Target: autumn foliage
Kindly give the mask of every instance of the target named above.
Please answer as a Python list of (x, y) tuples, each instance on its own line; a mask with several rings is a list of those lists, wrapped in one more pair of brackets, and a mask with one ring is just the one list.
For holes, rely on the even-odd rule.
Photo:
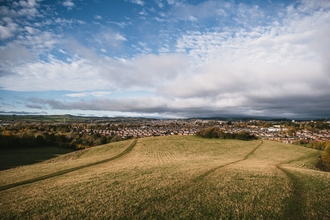
[(318, 163), (317, 161), (316, 167), (321, 170), (330, 172), (330, 142), (328, 142), (327, 141), (326, 146), (320, 157)]

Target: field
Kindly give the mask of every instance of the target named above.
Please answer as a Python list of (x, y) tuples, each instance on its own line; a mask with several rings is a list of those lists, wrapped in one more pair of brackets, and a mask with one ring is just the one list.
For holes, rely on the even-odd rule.
[(0, 215), (2, 219), (84, 219), (88, 218), (99, 219), (330, 219), (330, 174), (313, 169), (320, 151), (263, 140), (248, 141), (212, 139), (205, 139), (193, 136), (172, 136), (122, 141), (67, 154), (41, 163), (21, 167), (0, 172)]

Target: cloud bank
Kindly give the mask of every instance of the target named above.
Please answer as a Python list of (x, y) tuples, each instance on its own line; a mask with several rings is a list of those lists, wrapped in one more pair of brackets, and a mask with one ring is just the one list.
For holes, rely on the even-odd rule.
[[(4, 16), (0, 22), (0, 37), (3, 41), (0, 48), (0, 87), (7, 91), (29, 92), (42, 91), (69, 91), (64, 96), (52, 98), (31, 96), (23, 101), (28, 109), (80, 111), (101, 111), (148, 114), (177, 117), (246, 116), (309, 118), (330, 116), (330, 42), (327, 38), (330, 34), (330, 3), (326, 1), (297, 1), (287, 5), (273, 4), (276, 10), (270, 10), (267, 6), (248, 5), (243, 2), (236, 4), (230, 1), (204, 1), (196, 6), (182, 1), (156, 1), (157, 9), (149, 7), (147, 1), (126, 1), (126, 3), (144, 9), (150, 20), (145, 20), (141, 14), (137, 13), (139, 21), (135, 34), (129, 33), (128, 26), (132, 27), (134, 21), (126, 17), (123, 21), (108, 21), (99, 24), (99, 29), (82, 40), (77, 35), (70, 33), (70, 28), (81, 30), (80, 26), (88, 26), (88, 22), (73, 18), (48, 17), (50, 12), (41, 7), (42, 2), (30, 1), (21, 1), (1, 6), (0, 11)], [(141, 27), (152, 27), (159, 37), (147, 30), (142, 34), (137, 29)], [(71, 10), (78, 7), (71, 1), (65, 1), (61, 4)], [(106, 20), (106, 16), (93, 14), (92, 19), (100, 21)], [(29, 17), (29, 21), (23, 21), (23, 17)], [(44, 28), (56, 25), (56, 29)], [(70, 23), (71, 27), (63, 28)], [(146, 91), (143, 96), (140, 91)]]

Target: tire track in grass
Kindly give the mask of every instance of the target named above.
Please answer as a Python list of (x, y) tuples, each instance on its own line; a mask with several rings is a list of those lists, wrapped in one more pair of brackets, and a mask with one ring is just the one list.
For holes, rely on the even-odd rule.
[(276, 168), (278, 169), (289, 179), (291, 186), (292, 191), (290, 197), (285, 200), (284, 216), (282, 217), (285, 219), (295, 219), (299, 220), (302, 219), (306, 219), (305, 214), (304, 214), (306, 210), (307, 202), (306, 196), (304, 192), (304, 188), (303, 184), (299, 178), (295, 174), (284, 168), (280, 165), (288, 164), (292, 163), (296, 161), (299, 161), (310, 158), (312, 156), (308, 155), (310, 156), (303, 156), (296, 159), (288, 162), (275, 165)]
[(233, 164), (241, 162), (248, 159), (248, 157), (252, 155), (263, 143), (263, 141), (261, 141), (261, 143), (250, 152), (242, 159), (238, 160), (225, 164), (222, 165), (209, 170), (201, 174), (194, 179), (193, 178), (193, 182), (196, 182), (202, 179), (219, 169)]
[[(279, 164), (274, 166), (274, 168), (279, 169), (288, 179), (291, 186), (292, 191), (290, 196), (284, 201), (285, 205), (284, 210), (283, 219), (291, 219), (295, 220), (306, 219), (304, 214), (306, 209), (306, 198), (303, 191), (303, 185), (299, 178), (294, 174), (286, 169), (281, 167), (285, 163)], [(165, 201), (176, 196), (178, 194), (188, 190), (193, 187), (197, 184), (202, 181), (208, 176), (220, 169), (228, 166), (234, 164), (247, 160), (252, 154), (262, 146), (263, 142), (263, 141), (257, 146), (242, 159), (237, 160), (226, 164), (221, 165), (217, 167), (210, 169), (199, 175), (195, 178), (191, 180), (191, 182), (185, 184), (177, 188), (173, 193), (169, 194), (165, 194), (161, 196), (155, 197), (150, 198), (143, 202), (139, 207), (140, 209), (144, 206), (160, 200)], [(298, 158), (297, 160), (305, 159), (303, 158)], [(293, 160), (288, 163), (294, 162)]]
[(26, 180), (19, 182), (14, 183), (2, 186), (0, 186), (0, 191), (2, 191), (16, 187), (28, 184), (33, 183), (51, 178), (66, 174), (71, 172), (98, 165), (109, 162), (111, 161), (119, 158), (130, 152), (136, 144), (138, 140), (139, 139), (135, 139), (125, 150), (117, 155), (107, 159), (92, 163), (76, 167), (64, 170), (46, 175), (38, 177), (31, 179)]
[(245, 160), (255, 152), (263, 143), (261, 139), (261, 143), (257, 146), (242, 159), (237, 160), (214, 168), (206, 171), (195, 178), (189, 182), (177, 188), (173, 193), (160, 195), (146, 199), (137, 206), (135, 207), (136, 209), (135, 213), (133, 210), (133, 215), (135, 214), (139, 214), (140, 211), (146, 209), (151, 204), (153, 204), (159, 201), (165, 201), (176, 196), (178, 194), (188, 190), (197, 184), (195, 183), (202, 180), (206, 177), (217, 170), (224, 167), (240, 162)]
[(295, 220), (306, 219), (304, 215), (304, 213), (306, 206), (306, 199), (303, 190), (303, 185), (300, 181), (299, 178), (294, 175), (294, 174), (276, 164), (276, 168), (282, 171), (289, 180), (291, 184), (291, 187), (292, 191), (290, 197), (288, 198), (284, 201), (285, 205), (284, 210), (284, 219), (290, 219)]
[[(292, 191), (290, 196), (284, 201), (285, 205), (284, 210), (283, 219), (297, 220), (306, 219), (305, 214), (307, 201), (304, 192), (303, 184), (299, 178), (295, 174), (284, 168), (280, 166), (286, 163), (285, 163), (275, 165), (275, 168), (279, 169), (288, 179), (291, 186)], [(201, 181), (206, 177), (214, 172), (219, 169), (227, 166), (241, 162), (249, 158), (263, 143), (263, 141), (255, 148), (242, 159), (238, 160), (216, 167), (205, 172), (195, 178), (192, 182), (196, 184)], [(292, 162), (301, 160), (307, 158), (304, 156), (289, 162), (288, 163), (292, 163)], [(192, 184), (181, 188), (181, 190), (186, 190), (194, 185)]]

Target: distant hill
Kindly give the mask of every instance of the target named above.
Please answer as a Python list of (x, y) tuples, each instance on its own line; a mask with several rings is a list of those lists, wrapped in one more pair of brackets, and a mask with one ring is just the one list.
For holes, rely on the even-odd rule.
[[(77, 116), (68, 114), (64, 115), (32, 115), (16, 114), (18, 115), (12, 114), (0, 114), (0, 120), (32, 120), (48, 122), (77, 122), (100, 121), (117, 121), (152, 120), (165, 120), (173, 118), (159, 117), (108, 117), (86, 116)], [(254, 117), (238, 116), (233, 117), (199, 117), (185, 118), (181, 118), (181, 120), (210, 120), (231, 121), (247, 121), (253, 120), (276, 121), (292, 121), (293, 119), (284, 118), (262, 117)], [(294, 119), (297, 121), (312, 120), (310, 119)], [(328, 120), (326, 119), (321, 119), (315, 118), (314, 121), (322, 120)], [(176, 118), (175, 120), (180, 120)]]
[(105, 117), (85, 116), (64, 115), (0, 115), (0, 120), (27, 120), (32, 121), (53, 122), (87, 122), (94, 121), (92, 122), (99, 121), (132, 121), (140, 119), (148, 120), (152, 120), (152, 118), (148, 118), (130, 117)]

